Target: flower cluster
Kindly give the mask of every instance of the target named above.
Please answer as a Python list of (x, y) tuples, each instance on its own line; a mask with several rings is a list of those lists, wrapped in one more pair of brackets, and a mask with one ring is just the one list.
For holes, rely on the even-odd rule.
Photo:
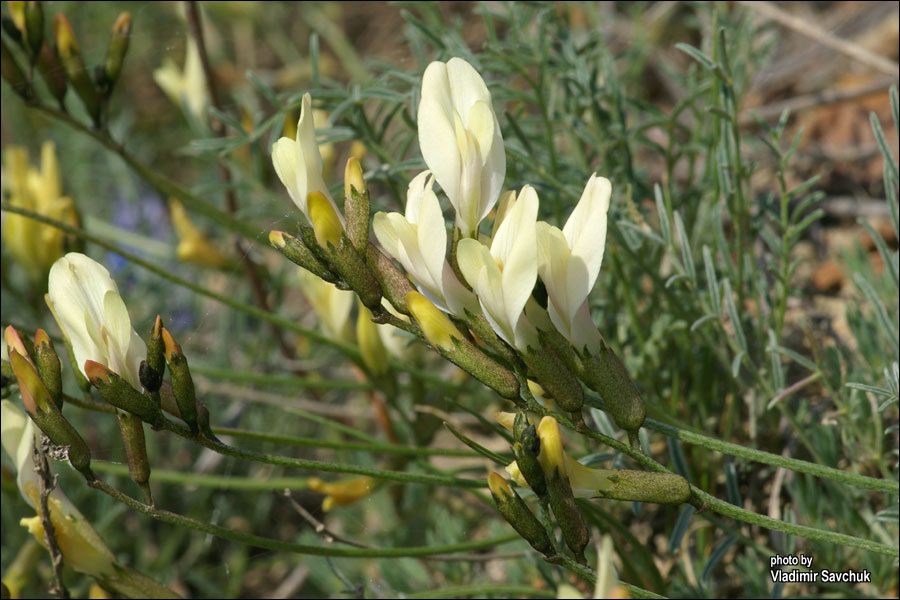
[[(377, 212), (370, 223), (379, 246), (369, 242), (369, 196), (359, 168), (347, 167), (343, 216), (325, 184), (322, 158), (316, 137), (311, 95), (304, 94), (295, 138), (281, 137), (272, 148), (273, 166), (291, 198), (312, 225), (299, 225), (299, 239), (275, 231), (270, 239), (289, 258), (319, 278), (355, 292), (377, 320), (383, 318), (382, 295), (396, 311), (414, 317), (421, 332), (439, 352), (508, 399), (521, 401), (513, 356), (518, 354), (528, 373), (563, 410), (579, 415), (583, 402), (582, 382), (600, 394), (617, 424), (628, 431), (633, 443), (644, 418), (643, 402), (624, 368), (592, 322), (588, 297), (598, 277), (603, 258), (612, 186), (608, 179), (591, 174), (578, 203), (562, 229), (538, 220), (540, 199), (534, 186), (503, 192), (506, 169), (504, 141), (488, 87), (475, 69), (463, 59), (455, 58), (431, 63), (424, 72), (417, 118), (420, 149), (428, 169), (414, 176), (408, 187), (405, 212)], [(450, 237), (435, 183), (456, 213)], [(543, 306), (532, 295), (539, 278), (548, 294)], [(494, 213), (490, 236), (481, 233), (481, 222)], [(400, 272), (382, 251), (404, 268)], [(439, 317), (434, 310), (445, 312), (448, 318)], [(410, 280), (417, 294), (411, 295)]]

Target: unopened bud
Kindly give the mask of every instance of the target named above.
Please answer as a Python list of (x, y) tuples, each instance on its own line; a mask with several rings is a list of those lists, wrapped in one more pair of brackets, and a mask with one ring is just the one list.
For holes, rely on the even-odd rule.
[(53, 30), (57, 53), (66, 76), (84, 104), (95, 123), (98, 123), (102, 106), (99, 94), (84, 64), (75, 33), (69, 20), (61, 13), (56, 13), (53, 22)]
[(542, 419), (537, 429), (540, 439), (540, 452), (539, 461), (544, 473), (550, 506), (562, 531), (567, 545), (580, 563), (585, 564), (584, 550), (589, 542), (589, 533), (583, 517), (577, 506), (567, 474), (566, 463), (559, 426), (555, 418), (547, 416)]
[(55, 445), (66, 448), (67, 457), (72, 466), (90, 480), (95, 478), (90, 468), (90, 450), (83, 439), (62, 414), (54, 402), (30, 360), (11, 347), (9, 354), (11, 366), (18, 382), (21, 396), (26, 409), (34, 422), (48, 437)]
[(300, 239), (280, 231), (271, 231), (269, 235), (269, 243), (278, 250), (289, 260), (330, 283), (336, 283), (338, 278)]
[(165, 346), (162, 337), (163, 322), (160, 315), (157, 315), (148, 338), (146, 360), (141, 363), (139, 374), (142, 386), (150, 392), (154, 393), (158, 392), (163, 380), (165, 369)]
[(507, 481), (498, 473), (492, 472), (488, 478), (488, 484), (493, 498), (499, 510), (510, 524), (530, 545), (543, 554), (548, 556), (556, 554), (544, 527), (532, 513), (525, 503), (509, 485)]
[(364, 181), (360, 161), (356, 158), (351, 156), (346, 165), (344, 183), (345, 198), (344, 203), (344, 211), (347, 221), (347, 234), (353, 246), (361, 256), (365, 256), (369, 240), (370, 208), (369, 194)]
[(406, 303), (410, 313), (415, 319), (429, 343), (446, 358), (498, 393), (505, 398), (518, 401), (519, 382), (513, 373), (489, 357), (462, 335), (445, 314), (423, 295), (414, 291), (407, 294)]
[(104, 85), (106, 93), (110, 93), (120, 74), (125, 56), (127, 52), (130, 40), (132, 23), (129, 12), (123, 12), (119, 16), (113, 26), (112, 30), (104, 68)]
[(689, 501), (692, 494), (690, 485), (684, 477), (673, 473), (662, 473), (632, 470), (613, 470), (605, 473), (604, 481), (598, 486), (595, 496), (609, 499), (630, 501), (647, 502), (662, 504), (680, 504)]
[(32, 0), (25, 2), (24, 8), (25, 42), (32, 63), (34, 63), (41, 49), (43, 43), (44, 23), (44, 17), (41, 2)]
[(110, 404), (124, 411), (134, 414), (153, 426), (159, 426), (162, 418), (161, 410), (152, 399), (135, 389), (126, 381), (103, 364), (87, 359), (84, 366), (85, 373), (102, 398)]
[(147, 453), (142, 419), (135, 415), (120, 411), (117, 414), (120, 431), (126, 452), (129, 468), (129, 474), (131, 478), (141, 489), (148, 504), (153, 504), (152, 495), (149, 485), (151, 470)]
[(25, 100), (30, 100), (33, 94), (31, 86), (25, 74), (19, 66), (10, 50), (3, 39), (0, 39), (0, 74), (4, 80), (8, 82), (16, 93)]
[(529, 347), (527, 352), (522, 354), (522, 358), (531, 374), (537, 379), (541, 386), (560, 408), (569, 412), (580, 412), (583, 405), (583, 394), (580, 382), (566, 367), (549, 347), (545, 347), (534, 349)]
[(197, 413), (195, 391), (187, 360), (180, 347), (164, 326), (161, 331), (164, 343), (166, 360), (171, 376), (172, 389), (182, 420), (186, 422), (194, 434), (198, 433)]
[(329, 244), (336, 248), (340, 245), (343, 232), (343, 228), (333, 204), (319, 191), (308, 194), (307, 203), (309, 218), (315, 232), (316, 239), (319, 245), (326, 249)]
[[(380, 310), (381, 294), (381, 287), (367, 266), (364, 259), (355, 249), (350, 241), (346, 236), (334, 206), (321, 192), (312, 192), (307, 199), (309, 215), (315, 235), (315, 243), (318, 247), (318, 254), (325, 259), (329, 266), (340, 275), (350, 288), (354, 290), (365, 305), (372, 310)], [(305, 229), (301, 225), (300, 230), (304, 242), (309, 248), (314, 241), (309, 240)]]
[(38, 55), (36, 64), (51, 94), (56, 98), (58, 103), (63, 104), (67, 88), (66, 78), (64, 73), (55, 53), (45, 41), (42, 45)]
[(606, 341), (602, 340), (599, 353), (585, 357), (583, 379), (588, 386), (599, 394), (605, 403), (607, 411), (613, 418), (617, 426), (627, 431), (634, 445), (638, 431), (643, 424), (646, 414), (645, 406), (639, 391), (629, 375), (624, 365)]
[(34, 345), (35, 366), (43, 382), (57, 407), (61, 409), (63, 404), (63, 399), (60, 360), (46, 331), (42, 329), (38, 329), (35, 334)]

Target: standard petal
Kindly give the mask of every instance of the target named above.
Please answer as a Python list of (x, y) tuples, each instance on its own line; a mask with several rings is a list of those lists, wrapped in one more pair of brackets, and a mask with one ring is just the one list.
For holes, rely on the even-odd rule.
[[(467, 119), (471, 108), (476, 102), (481, 101), (491, 105), (491, 95), (481, 75), (466, 61), (455, 56), (447, 62), (446, 69), (453, 106), (463, 119)], [(470, 127), (469, 123), (465, 122), (466, 128)]]
[(454, 115), (449, 81), (447, 75), (447, 65), (438, 61), (430, 63), (423, 76), (422, 93), (417, 116), (419, 145), (425, 162), (452, 203), (456, 205), (459, 194), (459, 184), (461, 165), (461, 159), (457, 145), (451, 142), (457, 138), (453, 123)]
[(399, 238), (390, 215), (399, 213), (393, 213), (377, 212), (373, 218), (373, 230), (379, 243), (390, 256), (398, 260), (399, 248)]
[(303, 213), (307, 214), (305, 194), (301, 196), (297, 188), (297, 176), (296, 169), (298, 162), (297, 144), (295, 140), (286, 137), (282, 137), (274, 143), (272, 150), (272, 160), (277, 175), (288, 191), (293, 202)]
[[(513, 325), (517, 322), (534, 287), (537, 275), (536, 222), (538, 207), (538, 196), (532, 187), (526, 185), (516, 203), (499, 229), (497, 237), (493, 242), (491, 254), (499, 258), (503, 264), (502, 281), (503, 297), (508, 324)], [(493, 249), (496, 245), (501, 246), (496, 253)]]
[(428, 186), (422, 190), (419, 211), (419, 219), (417, 225), (417, 245), (421, 254), (424, 264), (432, 280), (441, 288), (446, 257), (447, 235), (445, 222), (437, 196)]
[(611, 184), (608, 179), (592, 175), (588, 182), (580, 199), (563, 229), (565, 235), (574, 256), (580, 257), (584, 264), (588, 275), (588, 292), (593, 287), (599, 272), (604, 254), (607, 229), (607, 220), (611, 194)]
[(323, 162), (316, 139), (313, 112), (311, 108), (311, 94), (305, 93), (302, 100), (301, 113), (297, 133), (298, 162), (296, 169), (297, 192), (305, 197), (314, 192), (321, 192), (331, 203), (335, 208), (336, 213), (340, 215), (329, 192), (323, 177)]

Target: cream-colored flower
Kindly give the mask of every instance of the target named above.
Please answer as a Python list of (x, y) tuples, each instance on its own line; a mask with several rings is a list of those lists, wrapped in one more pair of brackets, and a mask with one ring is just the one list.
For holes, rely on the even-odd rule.
[(71, 343), (76, 364), (83, 374), (85, 361), (92, 360), (105, 366), (122, 377), (137, 390), (141, 389), (139, 374), (140, 363), (146, 356), (146, 345), (134, 330), (125, 304), (118, 291), (117, 286), (106, 268), (92, 259), (80, 253), (68, 253), (53, 264), (50, 271), (46, 300), (63, 333)]
[[(52, 142), (46, 142), (42, 145), (40, 170), (30, 167), (27, 148), (8, 145), (5, 150), (3, 174), (3, 189), (10, 205), (26, 209), (54, 219), (77, 225), (77, 216), (72, 198), (63, 195), (55, 146)], [(64, 253), (65, 232), (58, 228), (47, 225), (25, 216), (4, 211), (3, 218), (3, 243), (14, 257), (25, 269), (32, 281), (38, 282), (43, 280), (54, 261)]]
[(506, 158), (500, 127), (492, 106), (491, 95), (479, 73), (465, 59), (453, 58), (446, 63), (435, 61), (426, 68), (422, 83), (422, 93), (417, 115), (419, 144), (425, 161), (456, 210), (456, 223), (464, 236), (475, 236), (480, 222), (490, 211), (498, 199), (505, 176)]
[(607, 216), (611, 193), (611, 185), (608, 179), (592, 175), (587, 184), (579, 201), (562, 230), (543, 222), (537, 223), (537, 239), (539, 251), (539, 273), (548, 293), (548, 312), (555, 327), (564, 336), (582, 353), (586, 346), (592, 354), (599, 351), (601, 338), (591, 318), (587, 298), (597, 279), (604, 255), (607, 227)]
[(295, 205), (308, 217), (307, 199), (310, 193), (320, 192), (331, 202), (337, 214), (339, 214), (323, 177), (323, 159), (316, 141), (316, 137), (311, 95), (307, 93), (302, 97), (301, 110), (295, 139), (283, 137), (276, 141), (272, 149), (272, 159), (276, 173), (288, 192)]
[(523, 309), (532, 292), (537, 276), (536, 222), (538, 207), (538, 195), (532, 187), (526, 185), (515, 200), (511, 200), (505, 216), (491, 243), (490, 248), (473, 239), (463, 239), (458, 243), (457, 256), (460, 270), (477, 295), (485, 316), (496, 333), (507, 342), (521, 351), (526, 351), (529, 346), (536, 348), (538, 343), (535, 329), (525, 316)]
[(162, 66), (154, 70), (153, 75), (154, 80), (172, 102), (181, 107), (185, 107), (198, 121), (205, 122), (209, 100), (209, 95), (198, 47), (191, 36), (186, 42), (185, 65), (183, 71), (169, 55), (164, 58)]
[(446, 259), (447, 235), (445, 224), (438, 199), (432, 189), (434, 179), (428, 170), (417, 175), (409, 184), (405, 214), (379, 212), (374, 216), (373, 227), (376, 237), (387, 253), (397, 260), (412, 278), (420, 291), (442, 310), (462, 316), (466, 309), (477, 313), (477, 303), (474, 296), (459, 281)]

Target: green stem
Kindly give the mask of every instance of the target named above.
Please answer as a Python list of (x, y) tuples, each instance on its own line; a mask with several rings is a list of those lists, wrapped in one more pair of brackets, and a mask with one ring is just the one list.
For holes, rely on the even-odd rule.
[[(797, 472), (804, 473), (845, 484), (853, 487), (892, 494), (897, 494), (897, 481), (875, 478), (848, 472), (828, 466), (783, 456), (727, 442), (701, 434), (685, 430), (648, 417), (642, 426), (672, 438), (726, 454), (740, 457), (764, 464), (780, 467)], [(605, 411), (605, 405), (594, 396), (588, 394), (585, 398), (586, 404)]]
[(264, 237), (265, 231), (224, 211), (208, 201), (196, 195), (139, 160), (127, 151), (124, 146), (112, 139), (106, 131), (89, 127), (68, 114), (45, 105), (36, 105), (32, 107), (51, 117), (92, 138), (117, 155), (142, 178), (166, 197), (173, 196), (184, 204), (191, 212), (207, 218), (257, 243)]
[(311, 555), (351, 558), (382, 558), (419, 557), (482, 550), (521, 539), (518, 534), (513, 533), (477, 541), (442, 545), (387, 548), (361, 548), (334, 546), (319, 546), (299, 544), (272, 539), (245, 533), (194, 519), (144, 504), (120, 492), (100, 480), (96, 480), (87, 484), (105, 493), (133, 509), (160, 521), (181, 527), (186, 527), (235, 542), (269, 550)]
[(296, 376), (246, 372), (235, 371), (231, 369), (191, 364), (191, 373), (216, 379), (241, 383), (264, 385), (268, 387), (278, 387), (308, 389), (369, 390), (375, 388), (369, 381), (354, 381), (325, 379), (313, 377), (300, 377)]
[(200, 435), (192, 435), (187, 428), (167, 420), (162, 424), (165, 429), (220, 454), (246, 460), (280, 466), (317, 471), (362, 475), (389, 481), (468, 488), (487, 488), (486, 481), (459, 478), (428, 474), (386, 470), (370, 467), (288, 457), (237, 448)]
[(337, 441), (332, 442), (314, 438), (309, 438), (271, 434), (238, 429), (219, 427), (213, 427), (214, 433), (224, 435), (275, 442), (280, 443), (305, 447), (324, 448), (339, 450), (353, 450), (382, 453), (417, 456), (449, 456), (471, 458), (482, 458), (479, 454), (472, 451), (460, 449), (437, 448), (404, 446), (385, 443), (360, 443)]
[[(883, 544), (844, 534), (786, 522), (743, 509), (715, 497), (691, 484), (693, 497), (691, 503), (700, 509), (704, 508), (749, 524), (756, 525), (769, 529), (806, 538), (865, 550), (889, 556), (900, 557), (900, 548)], [(528, 408), (541, 415), (554, 416), (560, 424), (607, 445), (631, 458), (649, 470), (670, 473), (673, 472), (650, 457), (622, 442), (585, 427), (578, 428), (569, 418), (563, 415), (549, 412), (536, 402), (531, 402)]]
[(784, 468), (793, 471), (808, 474), (859, 488), (897, 495), (898, 488), (897, 482), (865, 476), (810, 462), (783, 456), (723, 441), (718, 439), (683, 430), (647, 417), (644, 423), (645, 427), (676, 439), (729, 455), (742, 457), (752, 461)]

